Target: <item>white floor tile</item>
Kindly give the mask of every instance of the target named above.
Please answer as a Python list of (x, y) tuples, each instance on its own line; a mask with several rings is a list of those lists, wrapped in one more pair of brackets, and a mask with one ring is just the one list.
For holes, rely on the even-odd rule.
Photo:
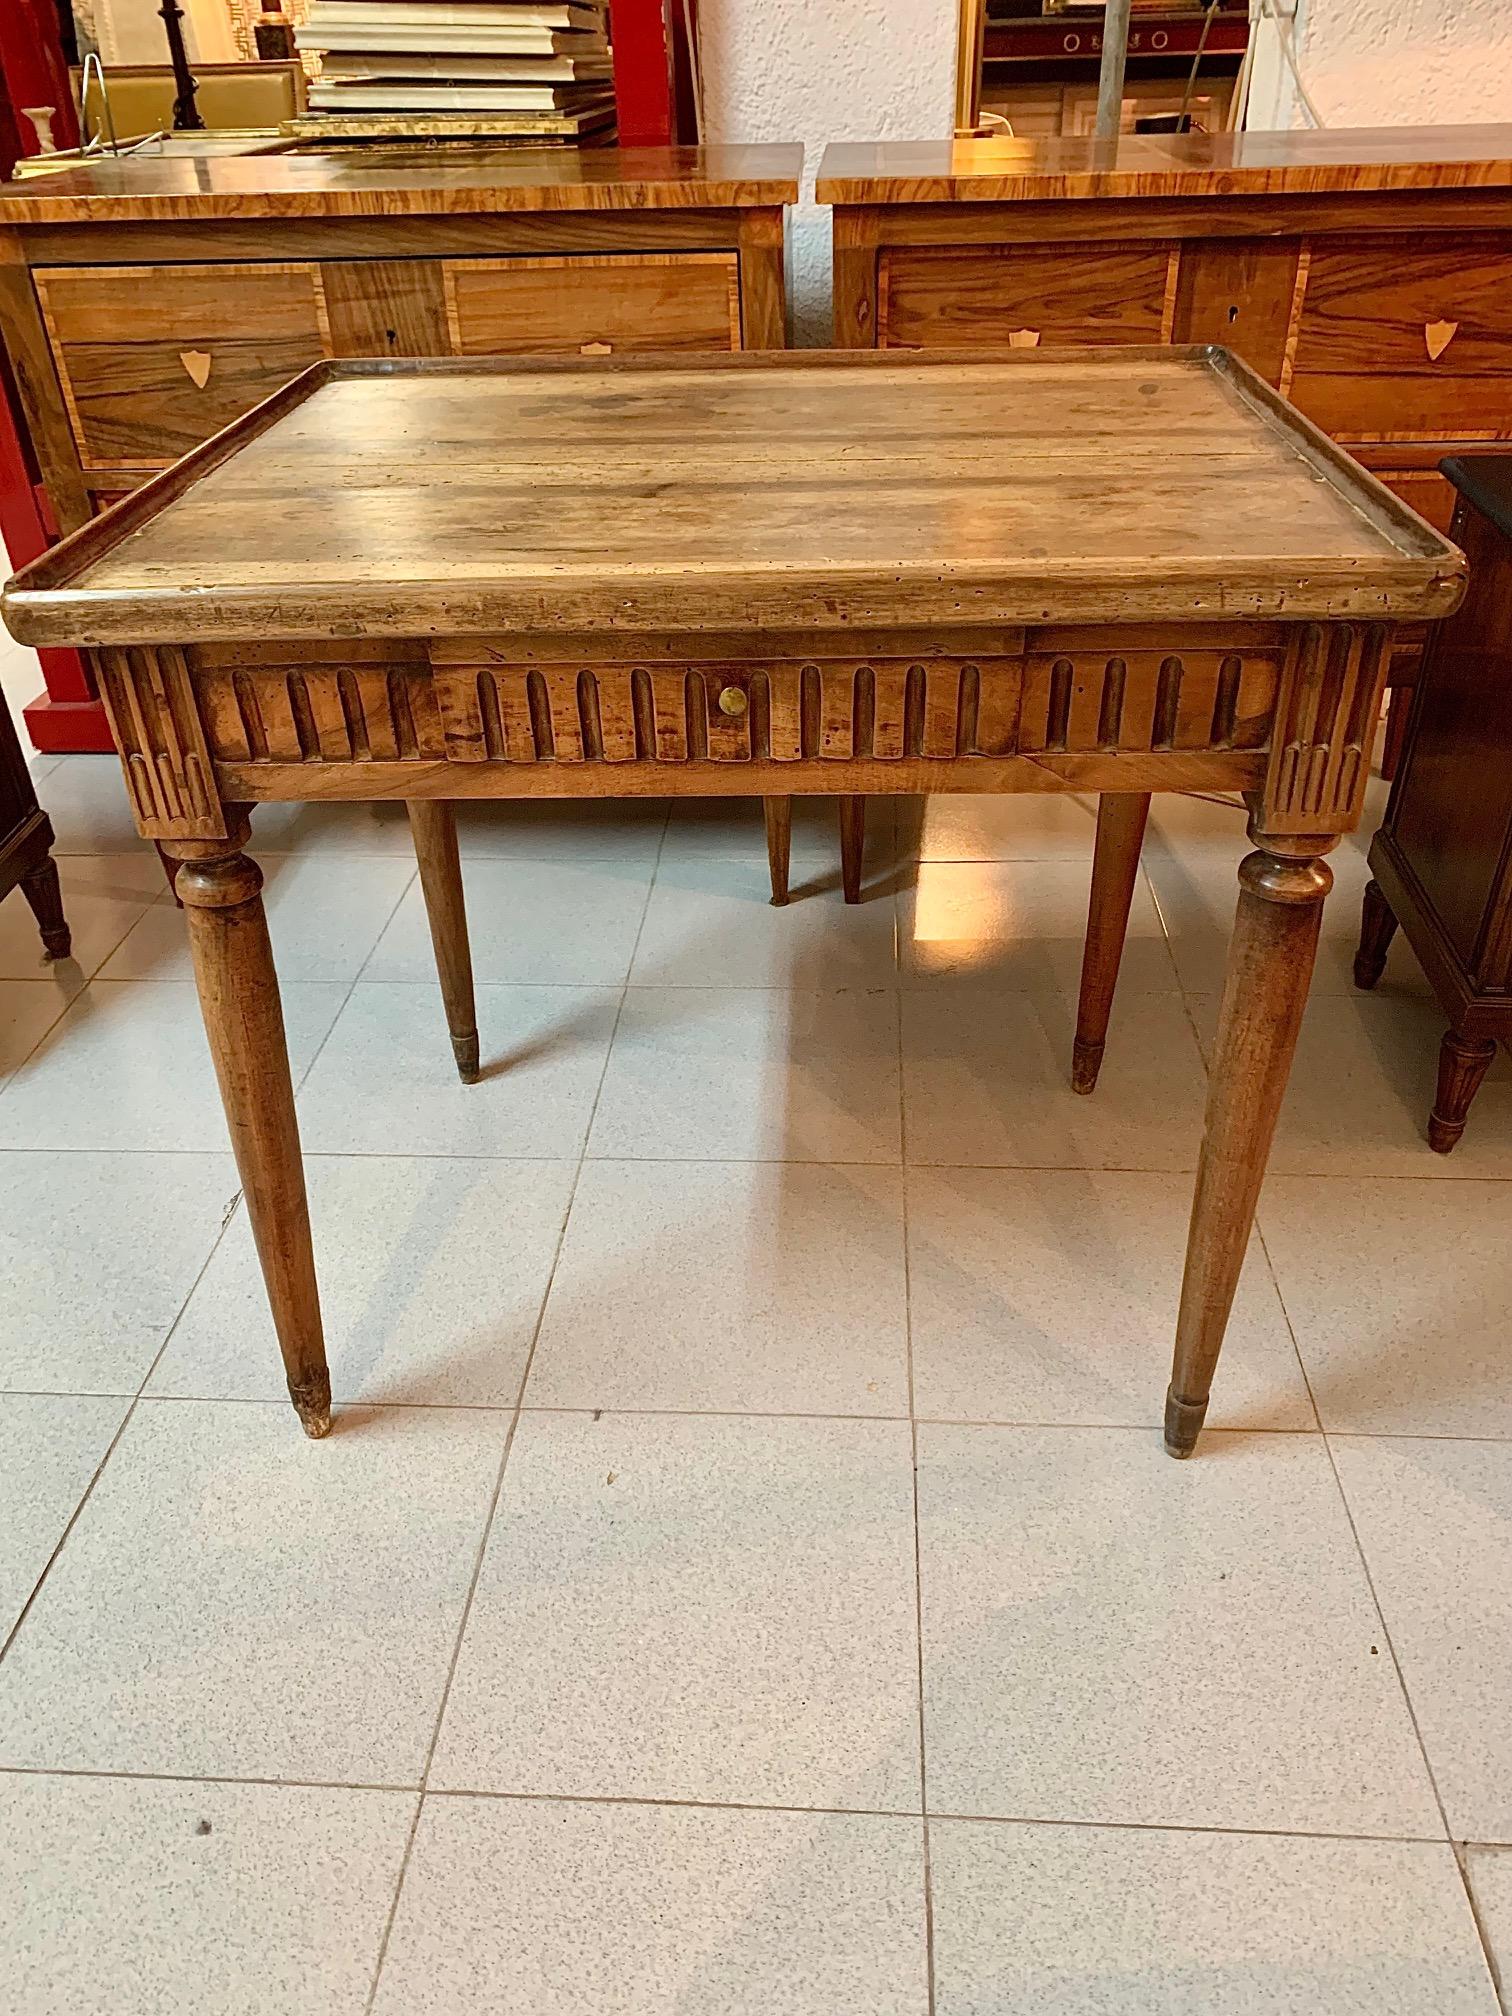
[[(12, 1079), (0, 1101), (0, 1148), (223, 1150), (227, 1144), (224, 1116), (193, 984), (94, 982), (78, 997), (44, 1043)], [(333, 1021), (346, 991), (339, 985), (295, 983), (280, 988), (291, 1068), (297, 1085)]]
[[(1146, 851), (1145, 866), (1171, 940), (1171, 949), (1182, 985), (1189, 993), (1221, 994), (1239, 891), (1237, 868), (1247, 849), (1237, 851), (1233, 860), (1191, 849), (1169, 854), (1152, 847)], [(1363, 853), (1342, 845), (1326, 858), (1334, 877), (1334, 889), (1323, 906), (1321, 935), (1311, 989), (1313, 995), (1356, 996), (1352, 965), (1359, 942), (1362, 896), (1370, 875)], [(1383, 1000), (1400, 993), (1431, 1000), (1433, 992), (1404, 935), (1398, 931), (1390, 949), (1386, 969), (1376, 991)]]
[[(920, 1416), (972, 1420), (1159, 1426), (1169, 1372), (1191, 1200), (1190, 1177), (1074, 1171), (912, 1170), (908, 1180), (909, 1257), (915, 1399)], [(1218, 1427), (1310, 1429), (1316, 1424), (1286, 1319), (1257, 1241), (1253, 1243), (1229, 1326), (1209, 1420)]]
[[(1352, 997), (1315, 996), (1307, 1006), (1269, 1164), (1277, 1175), (1476, 1177), (1512, 1178), (1512, 1060), (1504, 1051), (1493, 1064), (1471, 1110), (1465, 1134), (1450, 1156), (1437, 1155), (1426, 1144), (1426, 1121), (1434, 1099), (1439, 1047), (1447, 1022), (1437, 1003), (1402, 994), (1394, 996), (1355, 993)], [(1208, 1056), (1217, 1026), (1217, 998), (1188, 996)]]
[(667, 817), (667, 802), (660, 799), (601, 799), (527, 800), (459, 803), (456, 808), (460, 851), (464, 859), (511, 859), (568, 862), (605, 861), (649, 866), (655, 863)]
[[(476, 982), (618, 987), (625, 982), (651, 883), (652, 869), (647, 861), (528, 861), (469, 859), (462, 874), (473, 968)], [(374, 981), (433, 981), (436, 963), (418, 880), (385, 930), (364, 977)]]
[(904, 993), (902, 1000), (907, 1160), (919, 1164), (1190, 1170), (1196, 1166), (1206, 1089), (1200, 1055), (1179, 996), (1130, 992), (1115, 1005), (1099, 1085), (1090, 1097), (1073, 1093), (1068, 1080), (1076, 1013), (1075, 997), (1061, 994), (1004, 994), (968, 1001), (948, 990)]
[(433, 1797), (426, 1802), (380, 1983), (376, 2016), (658, 2016), (673, 2010), (732, 2016), (922, 2016), (927, 2008), (921, 1843), (918, 1821), (867, 1816)]
[(1507, 1310), (1512, 1298), (1512, 1257), (1507, 1240), (1509, 1196), (1504, 1183), (1467, 1181), (1448, 1185), (1397, 1179), (1270, 1178), (1265, 1188), (1259, 1222), (1325, 1429), (1371, 1433), (1512, 1437), (1512, 1363), (1507, 1350)]
[(114, 754), (65, 755), (47, 775), (45, 792), (38, 792), (55, 832), (55, 855), (132, 853), (138, 852), (155, 857), (155, 850), (138, 835), (132, 816), (120, 762)]
[(63, 904), (72, 939), (70, 955), (66, 960), (48, 961), (34, 915), (19, 888), (0, 902), (0, 978), (49, 980), (65, 998), (71, 998), (104, 962), (167, 886), (157, 857), (143, 848), (128, 855), (57, 856)]
[[(358, 976), (415, 873), (410, 861), (330, 857), (318, 853), (302, 857), (270, 855), (264, 864), (264, 897), (275, 963), (281, 984), (300, 982), (350, 982)], [(111, 980), (191, 981), (193, 977), (183, 913), (167, 894), (142, 918), (103, 967), (102, 977)]]
[(1512, 1843), (1512, 1544), (1512, 1446), (1491, 1442), (1338, 1438), (1333, 1445), (1336, 1461), (1454, 1838)]
[(516, 1437), (443, 1723), (431, 1781), (438, 1788), (857, 1808), (917, 1808), (919, 1779), (910, 1441), (906, 1423), (671, 1416), (525, 1414)]
[(0, 1396), (0, 1643), (7, 1636), (37, 1583), (123, 1417), (128, 1403), (122, 1399), (11, 1394)]
[(48, 2016), (161, 2016), (193, 2009), (225, 2016), (362, 2016), (414, 1806), (414, 1794), (340, 1789), (32, 1776), (0, 1777), (0, 1886), (8, 1905), (0, 1920), (0, 2006), (8, 2012), (48, 2012)]
[(402, 1408), (340, 1417), (327, 1443), (309, 1444), (289, 1407), (143, 1400), (0, 1669), (0, 1763), (70, 1769), (415, 1784), (430, 1740), (503, 1445), (506, 1424), (493, 1412)]
[(550, 1406), (907, 1415), (909, 1409), (901, 1172), (854, 1165), (835, 1169), (799, 1164), (640, 1162), (585, 1164), (548, 1303), (527, 1397), (531, 1406)]
[(435, 985), (361, 982), (353, 989), (299, 1098), (301, 1133), (307, 1151), (340, 1154), (573, 1157), (581, 1150), (613, 1030), (619, 997), (613, 990), (481, 986), (475, 992), (484, 1076), (480, 1083), (465, 1086), (457, 1076), (439, 991)]
[(899, 1154), (897, 998), (890, 992), (786, 993), (774, 990), (631, 989), (626, 996), (589, 1143), (592, 1156), (722, 1160), (751, 1159), (894, 1162)]
[(1163, 1453), (1158, 1435), (1119, 1430), (921, 1426), (918, 1436), (928, 1799), (932, 1810), (956, 1815), (1290, 1831), (1439, 1836), (1443, 1826), (1324, 1446), (1317, 1436), (1207, 1434), (1195, 1459), (1178, 1467)]
[(923, 861), (1004, 861), (1021, 860), (1090, 862), (1096, 832), (1097, 798), (1054, 793), (993, 795), (970, 793), (944, 793), (929, 797), (899, 800), (898, 810), (899, 850)]
[[(904, 987), (949, 987), (960, 990), (1059, 991), (1075, 996), (1079, 986), (1088, 914), (1091, 861), (925, 862), (917, 872), (917, 882), (899, 898), (899, 956)], [(1178, 979), (1149, 888), (1141, 877), (1134, 891), (1119, 978), (1122, 992), (1177, 992)]]
[(1503, 1987), (1512, 1979), (1512, 1848), (1493, 1846), (1470, 1846), (1466, 1852), (1467, 1875), (1490, 1960)]
[(894, 907), (886, 894), (846, 905), (838, 885), (773, 908), (766, 860), (697, 855), (659, 867), (630, 977), (636, 986), (709, 987), (789, 987), (802, 990), (890, 987), (896, 983)]
[(1043, 2016), (1318, 2016), (1496, 2016), (1497, 2002), (1451, 1849), (1443, 1844), (936, 1822), (931, 1828), (937, 2016), (977, 2016), (1019, 2010)]
[(1228, 860), (1234, 868), (1254, 844), (1247, 837), (1247, 810), (1241, 798), (1217, 793), (1154, 793), (1152, 798), (1144, 846), (1147, 855), (1160, 851), (1183, 853), (1193, 859), (1204, 858)]
[(40, 1152), (0, 1152), (0, 1389), (133, 1395), (139, 1386), (213, 1248), (240, 1186), (231, 1155)]
[(25, 980), (21, 981), (0, 981), (0, 1088), (22, 1064), (62, 1015), (66, 1006), (66, 994), (51, 980)]
[[(337, 1399), (512, 1407), (516, 1400), (572, 1188), (573, 1163), (310, 1156), (306, 1173), (328, 1358)], [(284, 1376), (245, 1208), (233, 1221), (176, 1329), (149, 1389), (158, 1394), (274, 1400), (284, 1396)]]

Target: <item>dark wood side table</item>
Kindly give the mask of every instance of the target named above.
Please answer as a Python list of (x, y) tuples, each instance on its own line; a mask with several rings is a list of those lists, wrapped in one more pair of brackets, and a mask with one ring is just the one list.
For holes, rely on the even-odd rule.
[(62, 906), (58, 872), (50, 852), (55, 838), (49, 820), (39, 806), (29, 770), (8, 707), (0, 697), (0, 899), (19, 886), (36, 918), (48, 959), (67, 958), (72, 942)]
[(1428, 1143), (1441, 1154), (1454, 1148), (1499, 1041), (1512, 1037), (1512, 456), (1448, 458), (1440, 466), (1458, 492), (1452, 534), (1470, 562), (1470, 590), (1460, 610), (1440, 625), (1428, 651), (1408, 720), (1402, 757), (1382, 826), (1372, 841), (1355, 980), (1371, 989), (1381, 975), (1391, 938), (1400, 923), (1437, 993), (1451, 1024), (1442, 1041), (1436, 1098), (1428, 1123)]

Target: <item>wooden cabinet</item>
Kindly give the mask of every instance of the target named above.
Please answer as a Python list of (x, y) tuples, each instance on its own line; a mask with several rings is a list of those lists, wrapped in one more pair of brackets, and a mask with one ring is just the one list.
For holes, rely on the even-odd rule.
[(824, 155), (817, 195), (834, 207), (836, 343), (915, 347), (1028, 343), (1217, 342), (1234, 350), (1438, 527), (1448, 523), (1453, 496), (1436, 467), (1442, 454), (1512, 439), (1512, 126), (1507, 127), (1123, 137), (1113, 154), (1080, 139), (1010, 140), (831, 146)]
[(0, 325), (53, 512), (62, 530), (72, 530), (322, 358), (582, 354), (784, 347), (783, 206), (797, 198), (801, 148), (755, 147), (573, 151), (362, 147), (188, 160), (127, 157), (0, 189)]
[(216, 158), (111, 160), (0, 192), (0, 320), (56, 516), (66, 530), (221, 428), (320, 357), (557, 354), (783, 347), (782, 206), (796, 198), (801, 149), (781, 147), (566, 151), (361, 149)]
[(1450, 1026), (1441, 1046), (1437, 1093), (1427, 1129), (1431, 1146), (1447, 1153), (1461, 1137), (1472, 1100), (1501, 1042), (1512, 1039), (1512, 456), (1452, 460), (1447, 467), (1458, 492), (1451, 532), (1470, 562), (1469, 592), (1459, 610), (1439, 624), (1426, 657), (1408, 721), (1401, 761), (1382, 827), (1373, 839), (1356, 981), (1369, 988), (1379, 979), (1392, 935), (1400, 922), (1437, 993)]

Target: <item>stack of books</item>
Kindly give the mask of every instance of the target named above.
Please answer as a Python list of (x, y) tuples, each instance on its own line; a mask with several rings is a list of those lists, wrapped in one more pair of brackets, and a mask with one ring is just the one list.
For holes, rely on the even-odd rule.
[(611, 139), (615, 111), (607, 28), (607, 0), (316, 0), (296, 39), (301, 53), (319, 56), (320, 74), (309, 90), (309, 115), (298, 122), (301, 130), (355, 137), (487, 137), (566, 141)]

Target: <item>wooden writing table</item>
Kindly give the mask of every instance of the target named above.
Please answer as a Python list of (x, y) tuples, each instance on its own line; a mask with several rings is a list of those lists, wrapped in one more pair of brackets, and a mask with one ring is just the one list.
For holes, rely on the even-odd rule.
[[(1460, 599), (1464, 562), (1455, 550), (1222, 350), (1124, 348), (980, 357), (795, 354), (579, 362), (321, 364), (16, 577), (3, 602), (13, 635), (92, 650), (140, 830), (176, 858), (205, 1020), (296, 1410), (312, 1437), (328, 1432), (330, 1401), (294, 1104), (257, 866), (242, 853), (258, 799), (408, 800), (452, 1038), (463, 1078), (476, 1076), (479, 1050), (451, 800), (476, 797), (1094, 791), (1137, 808), (1151, 790), (1243, 790), (1252, 812), (1211, 1081), (1165, 1422), (1168, 1448), (1189, 1455), (1200, 1429), (1294, 1045), (1330, 874), (1320, 858), (1358, 821), (1393, 623), (1443, 614)], [(1105, 872), (1095, 894), (1079, 1029), (1100, 1050), (1129, 891)]]

